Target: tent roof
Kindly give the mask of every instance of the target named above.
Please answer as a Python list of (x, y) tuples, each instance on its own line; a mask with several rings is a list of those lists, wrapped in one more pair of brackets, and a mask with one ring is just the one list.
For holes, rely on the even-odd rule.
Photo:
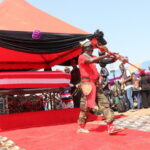
[(65, 22), (53, 16), (46, 13), (39, 9), (34, 7), (24, 0), (3, 0), (0, 4), (0, 14), (1, 18), (0, 21), (0, 30), (7, 30), (26, 31), (32, 31), (36, 29), (41, 30), (42, 32), (46, 32), (65, 33), (79, 33), (81, 34), (88, 33), (84, 31)]
[[(93, 34), (89, 34), (80, 29), (77, 28), (38, 9), (28, 3), (24, 0), (3, 0), (0, 4), (0, 53), (0, 69), (4, 70), (15, 69), (31, 69), (48, 68), (65, 62), (79, 56), (82, 51), (79, 42), (87, 38), (91, 40), (95, 38), (102, 44), (106, 44), (106, 42), (103, 38), (104, 33), (98, 30)], [(39, 40), (35, 40), (32, 36), (35, 30), (40, 30), (42, 34)]]
[[(86, 32), (67, 23), (36, 8), (24, 0), (3, 0), (0, 4), (0, 17), (1, 15), (0, 24), (0, 30), (6, 31), (16, 31), (31, 32), (35, 30), (40, 30), (41, 32), (54, 33), (76, 34), (81, 34), (86, 35), (87, 33)], [(74, 48), (69, 50), (69, 51), (57, 53), (49, 54), (33, 54), (16, 51), (15, 50), (10, 48), (6, 48), (1, 45), (0, 46), (0, 69), (4, 70), (11, 69), (29, 69), (34, 68), (36, 69), (41, 68), (45, 68), (53, 66), (58, 64), (62, 64), (64, 62), (77, 56), (81, 53), (81, 49), (79, 48)], [(3, 41), (3, 36), (1, 40)]]

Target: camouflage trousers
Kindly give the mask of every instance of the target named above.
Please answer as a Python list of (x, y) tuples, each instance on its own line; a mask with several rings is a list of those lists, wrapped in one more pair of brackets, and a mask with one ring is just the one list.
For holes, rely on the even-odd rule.
[(111, 108), (110, 110), (110, 105), (108, 100), (104, 94), (102, 89), (98, 87), (96, 87), (96, 92), (95, 107), (93, 108), (88, 108), (86, 104), (87, 102), (86, 96), (82, 93), (82, 96), (80, 102), (80, 112), (78, 122), (79, 125), (85, 125), (87, 121), (88, 117), (88, 114), (92, 112), (94, 112), (94, 110), (96, 110), (102, 114), (104, 115), (102, 116), (104, 116), (106, 120), (104, 120), (108, 123), (113, 122), (114, 118), (114, 112), (113, 112)]

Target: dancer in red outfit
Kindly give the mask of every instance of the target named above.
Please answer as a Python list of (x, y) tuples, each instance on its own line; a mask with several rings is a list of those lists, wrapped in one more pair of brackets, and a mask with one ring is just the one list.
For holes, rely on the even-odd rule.
[(104, 96), (103, 91), (99, 82), (99, 77), (100, 75), (97, 70), (96, 65), (95, 63), (105, 58), (109, 58), (110, 56), (109, 54), (101, 56), (95, 57), (92, 56), (93, 48), (92, 44), (91, 43), (87, 38), (85, 41), (81, 42), (82, 50), (83, 50), (83, 54), (80, 55), (78, 61), (81, 77), (81, 84), (82, 96), (80, 102), (80, 113), (78, 121), (78, 123), (80, 127), (77, 132), (89, 133), (89, 131), (88, 130), (83, 127), (85, 127), (88, 116), (88, 113), (93, 111), (94, 106), (96, 106), (98, 107), (100, 112), (103, 114), (106, 119), (108, 131), (109, 135), (110, 134), (121, 131), (124, 129), (119, 129), (115, 127), (112, 123), (114, 119), (114, 114), (112, 110), (110, 108), (109, 102), (105, 95)]

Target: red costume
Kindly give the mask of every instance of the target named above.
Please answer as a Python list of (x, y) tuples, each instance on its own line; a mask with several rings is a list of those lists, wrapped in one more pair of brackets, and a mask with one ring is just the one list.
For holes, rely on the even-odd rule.
[(96, 65), (92, 63), (86, 63), (85, 65), (85, 60), (90, 56), (86, 56), (85, 54), (83, 54), (79, 56), (79, 58), (78, 62), (80, 70), (81, 78), (82, 82), (89, 82), (89, 83), (92, 87), (92, 89), (89, 95), (86, 96), (87, 100), (87, 107), (93, 108), (95, 104), (96, 92), (96, 88), (95, 83), (99, 78), (99, 74), (97, 70)]

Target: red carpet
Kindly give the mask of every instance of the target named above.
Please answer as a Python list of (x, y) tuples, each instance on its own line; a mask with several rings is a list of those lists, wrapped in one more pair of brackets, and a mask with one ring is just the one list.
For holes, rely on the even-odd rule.
[(133, 130), (128, 129), (124, 131), (117, 134), (111, 135), (111, 136), (107, 134), (106, 130), (106, 126), (101, 125), (101, 126), (90, 124), (87, 125), (87, 127), (91, 132), (88, 134), (80, 133), (76, 133), (77, 125), (76, 123), (71, 123), (73, 124), (69, 124), (53, 126), (41, 127), (24, 129), (9, 131), (0, 133), (1, 136), (5, 136), (11, 139), (16, 142), (19, 146), (26, 149), (27, 150), (149, 150), (150, 144), (150, 133)]
[[(141, 131), (131, 130), (128, 129), (124, 131), (117, 134), (112, 135), (108, 135), (106, 131), (106, 126), (102, 125), (101, 126), (94, 124), (88, 124), (87, 127), (91, 132), (88, 134), (80, 133), (76, 133), (78, 126), (76, 122), (79, 114), (79, 109), (67, 109), (65, 110), (44, 111), (6, 115), (0, 115), (0, 130), (1, 128), (0, 136), (5, 136), (14, 141), (18, 145), (23, 148), (27, 150), (149, 150), (150, 144), (150, 133)], [(97, 116), (91, 115), (89, 121), (96, 120), (100, 120), (102, 117), (97, 118)], [(123, 116), (117, 116), (115, 118), (125, 117)]]

